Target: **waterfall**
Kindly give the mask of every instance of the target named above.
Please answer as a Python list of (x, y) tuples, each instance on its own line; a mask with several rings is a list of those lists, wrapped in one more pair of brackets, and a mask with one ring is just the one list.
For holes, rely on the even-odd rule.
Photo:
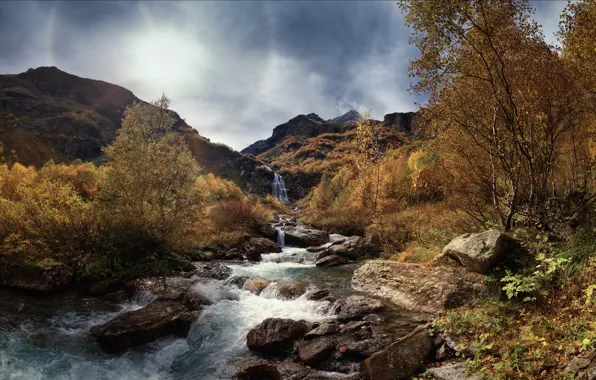
[(282, 228), (278, 228), (277, 231), (278, 231), (277, 238), (277, 243), (281, 248), (285, 247), (285, 232)]
[(272, 195), (279, 200), (283, 202), (287, 202), (289, 201), (285, 184), (283, 177), (276, 172), (274, 172), (271, 168), (267, 166), (266, 169), (274, 174), (274, 180), (272, 186)]

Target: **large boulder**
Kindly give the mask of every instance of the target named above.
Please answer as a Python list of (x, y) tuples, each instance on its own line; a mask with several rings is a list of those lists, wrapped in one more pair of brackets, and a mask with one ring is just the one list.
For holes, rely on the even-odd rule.
[(272, 241), (266, 238), (252, 238), (244, 244), (242, 249), (245, 256), (247, 260), (252, 261), (261, 261), (261, 254), (270, 253), (277, 253), (282, 252), (281, 247)]
[(69, 267), (59, 262), (53, 261), (46, 261), (38, 263), (30, 263), (16, 260), (6, 263), (4, 262), (0, 263), (0, 285), (19, 290), (48, 293), (65, 289), (71, 284), (73, 273)]
[(330, 267), (339, 266), (347, 263), (349, 261), (345, 257), (337, 255), (329, 255), (317, 260), (315, 264), (318, 267)]
[(289, 319), (271, 318), (265, 320), (257, 326), (249, 331), (247, 335), (247, 345), (249, 349), (262, 352), (273, 355), (279, 355), (285, 353), (291, 348), (294, 341), (306, 334), (308, 327), (306, 323)]
[(357, 260), (367, 256), (378, 256), (381, 247), (372, 243), (371, 241), (359, 236), (352, 236), (336, 244), (331, 245), (328, 249), (330, 255), (338, 255), (353, 260)]
[(249, 279), (244, 282), (243, 289), (247, 290), (256, 295), (260, 295), (260, 294), (271, 282), (271, 280), (258, 278), (252, 278), (250, 279)]
[(329, 235), (327, 232), (304, 227), (305, 226), (297, 226), (293, 227), (289, 226), (284, 227), (285, 235), (285, 244), (290, 246), (305, 247), (318, 246), (327, 243), (329, 239)]
[(104, 324), (92, 327), (89, 333), (96, 338), (98, 343), (107, 352), (122, 352), (131, 347), (147, 343), (168, 335), (186, 336), (193, 321), (198, 317), (199, 311), (191, 309), (181, 302), (177, 301), (156, 301), (141, 309), (124, 313)]
[(366, 263), (355, 271), (352, 280), (352, 289), (387, 299), (403, 309), (410, 311), (434, 314), (440, 313), (446, 309), (460, 306), (469, 300), (485, 293), (487, 289), (484, 280), (484, 276), (470, 272), (463, 268), (435, 267), (426, 267), (416, 264), (379, 260), (374, 260)]
[(482, 233), (466, 234), (457, 237), (451, 241), (435, 259), (439, 264), (454, 264), (463, 266), (471, 271), (479, 273), (486, 273), (503, 257), (517, 248), (517, 244), (516, 240), (501, 232), (496, 230), (490, 230)]
[(406, 379), (416, 374), (423, 364), (429, 357), (433, 349), (433, 343), (427, 327), (417, 329), (410, 334), (399, 339), (384, 350), (375, 353), (361, 363), (360, 368), (361, 373), (366, 379), (373, 380), (387, 380)]
[(230, 276), (232, 272), (231, 268), (222, 263), (214, 262), (198, 262), (194, 264), (196, 268), (195, 274), (199, 277), (215, 279), (220, 280), (225, 280)]

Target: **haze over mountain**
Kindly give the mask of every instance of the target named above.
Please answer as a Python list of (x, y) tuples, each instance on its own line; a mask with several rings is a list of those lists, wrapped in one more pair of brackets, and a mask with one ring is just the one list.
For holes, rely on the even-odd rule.
[[(239, 150), (270, 135), (270, 127), (300, 114), (316, 113), (324, 119), (330, 119), (353, 109), (360, 111), (372, 110), (373, 118), (381, 119), (385, 113), (415, 111), (417, 99), (406, 92), (410, 81), (405, 68), (417, 52), (407, 43), (409, 30), (403, 25), (403, 18), (394, 2), (347, 2), (340, 7), (334, 2), (86, 2), (41, 2), (5, 2), (0, 5), (0, 72), (16, 74), (38, 66), (56, 66), (67, 72), (84, 77), (102, 79), (129, 89), (142, 99), (155, 99), (164, 91), (172, 100), (172, 106), (194, 127), (213, 141), (222, 142)], [(545, 27), (545, 33), (551, 42), (564, 1), (532, 3), (537, 9), (536, 17)]]

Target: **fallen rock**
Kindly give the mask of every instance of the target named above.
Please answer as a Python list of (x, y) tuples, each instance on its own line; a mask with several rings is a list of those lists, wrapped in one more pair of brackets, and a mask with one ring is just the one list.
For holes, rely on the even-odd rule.
[(472, 374), (468, 376), (464, 362), (459, 362), (457, 363), (450, 363), (439, 367), (431, 368), (426, 370), (425, 374), (436, 380), (477, 380), (481, 379), (477, 376)]
[(387, 299), (403, 309), (410, 311), (437, 314), (449, 308), (457, 307), (472, 299), (482, 295), (487, 292), (484, 276), (470, 272), (463, 268), (431, 267), (424, 267), (416, 264), (377, 260), (367, 262), (355, 271), (352, 280), (352, 289)]
[(330, 291), (327, 289), (315, 289), (317, 290), (312, 290), (307, 292), (304, 294), (304, 298), (310, 301), (318, 301), (330, 295)]
[(247, 345), (249, 349), (262, 352), (273, 355), (279, 355), (285, 353), (291, 348), (293, 342), (297, 339), (301, 337), (306, 333), (308, 328), (306, 323), (289, 319), (269, 318), (260, 323), (259, 325), (249, 331), (247, 335)]
[(501, 232), (496, 230), (490, 230), (482, 233), (466, 234), (457, 237), (444, 247), (443, 252), (434, 259), (439, 263), (450, 265), (454, 262), (465, 267), (471, 271), (479, 273), (485, 273), (504, 256), (511, 252), (515, 251), (518, 245), (516, 240)]
[(320, 337), (311, 340), (305, 341), (300, 344), (298, 348), (298, 354), (301, 361), (308, 365), (312, 365), (317, 363), (325, 359), (335, 347), (333, 341), (327, 337)]
[(329, 335), (335, 333), (339, 331), (339, 327), (338, 323), (330, 322), (322, 322), (319, 326), (310, 331), (305, 335), (305, 339), (309, 339), (321, 336)]
[(247, 260), (252, 261), (261, 261), (262, 259), (261, 254), (272, 253), (277, 253), (282, 252), (281, 247), (274, 242), (266, 238), (251, 238), (250, 240), (243, 244), (242, 250)]
[(73, 275), (71, 268), (60, 262), (54, 262), (29, 263), (21, 261), (13, 260), (1, 263), (0, 276), (0, 285), (19, 290), (47, 293), (62, 290), (68, 288), (71, 283)]
[(131, 347), (147, 343), (168, 335), (186, 336), (192, 323), (198, 316), (198, 311), (189, 309), (182, 303), (175, 301), (156, 301), (141, 309), (124, 313), (103, 325), (94, 326), (90, 330), (90, 334), (95, 337), (103, 350), (110, 352), (122, 352)]
[(368, 240), (362, 237), (357, 236), (353, 236), (343, 240), (340, 244), (334, 244), (328, 248), (329, 255), (338, 255), (353, 260), (357, 260), (367, 256), (378, 256), (380, 250), (380, 246), (373, 244)]
[(289, 226), (284, 227), (285, 235), (285, 241), (286, 245), (302, 247), (318, 246), (328, 242), (329, 236), (328, 232), (308, 228), (301, 226), (293, 227)]
[(374, 354), (360, 364), (360, 370), (365, 379), (374, 380), (393, 380), (401, 378), (408, 378), (416, 374), (431, 353), (433, 348), (432, 340), (426, 327), (418, 328), (410, 334), (398, 340), (385, 349)]
[(384, 309), (385, 307), (381, 301), (360, 295), (352, 295), (347, 298), (341, 303), (341, 307), (338, 315), (338, 319), (343, 320), (349, 320), (363, 317), (368, 314)]
[(339, 266), (347, 263), (349, 261), (344, 257), (336, 255), (331, 255), (322, 258), (316, 261), (315, 265), (318, 267), (330, 267)]
[(258, 279), (252, 278), (254, 279), (249, 279), (244, 282), (243, 289), (247, 290), (256, 295), (260, 295), (260, 294), (271, 282), (270, 280), (264, 279)]

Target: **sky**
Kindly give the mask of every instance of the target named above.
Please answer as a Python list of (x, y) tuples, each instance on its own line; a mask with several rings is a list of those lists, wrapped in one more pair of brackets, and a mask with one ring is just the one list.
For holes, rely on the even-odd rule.
[[(299, 114), (315, 113), (327, 120), (351, 110), (371, 111), (374, 118), (381, 119), (386, 113), (415, 111), (423, 100), (407, 93), (411, 80), (406, 73), (409, 61), (416, 58), (417, 50), (408, 44), (409, 30), (404, 26), (403, 17), (395, 1), (344, 2), (332, 1), (209, 2), (205, 1), (162, 2), (154, 1), (59, 2), (43, 1), (3, 2), (0, 9), (0, 73), (19, 73), (40, 66), (54, 66), (78, 76), (102, 80), (128, 88), (143, 100), (150, 101), (164, 93), (172, 99), (171, 108), (204, 136), (239, 150), (258, 140), (270, 137), (272, 129)], [(567, 1), (533, 1), (536, 20), (543, 25), (547, 40), (554, 43), (560, 13)]]

